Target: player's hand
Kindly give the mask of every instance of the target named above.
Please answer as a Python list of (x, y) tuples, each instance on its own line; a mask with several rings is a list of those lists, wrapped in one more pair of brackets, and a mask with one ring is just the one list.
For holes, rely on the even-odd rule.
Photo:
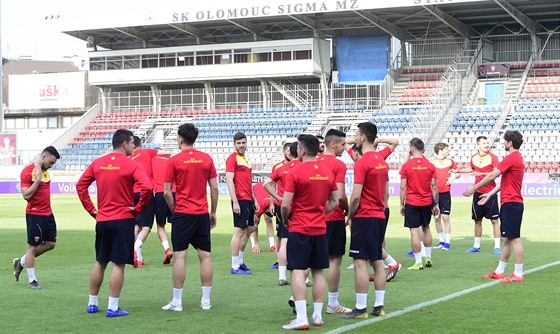
[(210, 213), (210, 228), (211, 230), (215, 228), (217, 224), (217, 217), (216, 213)]
[(403, 205), (401, 205), (400, 212), (401, 216), (405, 216), (405, 206)]
[(432, 209), (432, 213), (435, 218), (437, 219), (439, 217), (440, 213), (439, 205), (435, 205)]
[(98, 213), (98, 211), (96, 210), (92, 213), (89, 214), (95, 219)]
[(36, 162), (35, 165), (35, 180), (42, 180), (42, 169), (41, 164), (40, 162)]
[(238, 202), (234, 202), (233, 205), (233, 213), (234, 213), (238, 215), (239, 215), (241, 210), (240, 209), (239, 203)]
[(125, 207), (130, 210), (136, 220), (139, 216), (141, 215), (133, 209), (135, 208), (130, 206), (129, 206)]
[(449, 186), (453, 184), (455, 180), (456, 179), (455, 174), (451, 174), (453, 175), (450, 175), (445, 184)]
[(254, 211), (257, 212), (260, 210), (260, 206), (259, 206), (258, 202), (254, 201), (256, 202), (253, 202), (254, 207)]
[(260, 247), (261, 246), (257, 243), (255, 243), (255, 244), (252, 248), (252, 252), (254, 253), (258, 253), (257, 254), (261, 252)]
[(350, 219), (349, 217), (346, 221), (345, 225), (350, 227), (351, 230), (352, 221), (351, 217)]
[(273, 203), (271, 202), (270, 206), (269, 207), (269, 212), (274, 216), (276, 212), (275, 211), (275, 207)]
[(451, 174), (453, 174), (458, 173), (458, 169), (450, 169), (448, 173)]
[(478, 204), (480, 205), (484, 205), (488, 201), (490, 197), (489, 193), (484, 193), (486, 194), (481, 194), (479, 197), (479, 199)]
[(463, 194), (465, 197), (469, 197), (474, 194), (475, 190), (474, 191), (474, 187), (470, 186), (472, 187), (469, 187), (465, 190)]

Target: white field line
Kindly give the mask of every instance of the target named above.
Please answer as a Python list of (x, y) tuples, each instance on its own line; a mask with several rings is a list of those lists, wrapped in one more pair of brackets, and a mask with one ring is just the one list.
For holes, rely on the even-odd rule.
[[(328, 334), (343, 333), (357, 328), (386, 320), (429, 306), (446, 301), (480, 290), (499, 284), (500, 284), (500, 280), (493, 280), (490, 282), (467, 289), (429, 301), (424, 302), (411, 306), (410, 306), (398, 311), (390, 313), (383, 317), (376, 317), (334, 329), (325, 333)], [(525, 274), (530, 274), (556, 265), (560, 264), (560, 261), (556, 261), (525, 271)]]

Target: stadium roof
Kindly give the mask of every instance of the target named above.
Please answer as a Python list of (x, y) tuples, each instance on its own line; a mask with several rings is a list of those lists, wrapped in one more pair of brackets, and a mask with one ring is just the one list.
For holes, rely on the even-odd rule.
[(79, 70), (72, 61), (48, 61), (26, 60), (17, 60), (3, 59), (4, 63), (2, 67), (3, 74), (8, 75), (23, 74), (46, 73), (75, 72)]
[(160, 3), (160, 8), (136, 8), (132, 12), (101, 20), (90, 12), (82, 19), (48, 16), (44, 19), (52, 24), (65, 33), (106, 49), (124, 49), (154, 47), (162, 47), (300, 38), (319, 36), (323, 38), (342, 36), (388, 34), (407, 42), (420, 42), (425, 39), (466, 38), (490, 37), (503, 35), (536, 34), (546, 37), (547, 33), (560, 33), (560, 3), (556, 0), (393, 0), (389, 2), (374, 0), (326, 0), (322, 1), (300, 0), (275, 1), (269, 0), (245, 0), (220, 8), (211, 2), (189, 5), (186, 9), (184, 2), (179, 6)]

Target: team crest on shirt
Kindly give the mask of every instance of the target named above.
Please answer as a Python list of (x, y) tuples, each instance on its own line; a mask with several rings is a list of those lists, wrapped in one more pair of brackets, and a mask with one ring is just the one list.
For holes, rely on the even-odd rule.
[[(47, 170), (43, 171), (42, 170), (41, 178), (41, 182), (47, 182), (51, 180), (50, 172)], [(32, 171), (32, 181), (35, 181), (36, 177), (35, 176), (36, 170), (37, 170), (35, 166)]]
[(314, 165), (314, 168), (317, 169), (319, 168), (318, 165)]
[(194, 153), (190, 151), (189, 154), (192, 155)]
[(247, 157), (238, 154), (236, 158), (236, 161), (238, 165), (245, 166), (250, 169), (251, 169), (251, 165), (249, 161), (245, 158)]

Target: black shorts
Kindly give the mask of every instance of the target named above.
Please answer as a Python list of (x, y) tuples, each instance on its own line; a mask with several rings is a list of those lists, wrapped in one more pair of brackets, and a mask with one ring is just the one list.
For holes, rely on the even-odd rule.
[(520, 238), (520, 231), (522, 222), (522, 218), (524, 210), (524, 205), (525, 204), (521, 203), (508, 202), (503, 204), (501, 209), (500, 216), (500, 223), (501, 237), (512, 238)]
[(54, 215), (52, 214), (48, 216), (41, 216), (30, 214), (26, 214), (27, 236), (27, 244), (34, 246), (38, 246), (46, 241), (51, 242), (56, 242), (57, 228), (55, 220)]
[(484, 218), (492, 220), (497, 220), (500, 216), (497, 193), (490, 197), (484, 205), (479, 205), (478, 203), (481, 194), (475, 192), (473, 196), (472, 209), (472, 219), (476, 221), (480, 221)]
[(124, 219), (122, 220), (115, 220), (96, 223), (96, 238), (95, 242), (96, 256), (97, 261), (104, 264), (111, 262), (119, 264), (133, 264), (134, 256), (134, 245), (135, 239), (134, 228), (136, 221), (133, 219)]
[[(148, 227), (151, 229), (153, 226), (155, 210), (155, 201), (152, 191), (150, 194), (150, 198), (147, 205), (145, 209), (136, 220), (136, 224), (143, 227)], [(140, 193), (134, 193), (134, 204), (136, 205), (140, 198)]]
[(418, 228), (423, 226), (427, 226), (430, 224), (432, 213), (432, 206), (414, 206), (416, 205), (405, 204), (405, 217), (404, 226), (408, 228)]
[(384, 239), (387, 226), (387, 220), (379, 218), (372, 218), (356, 217), (352, 220), (351, 231), (351, 239), (349, 252), (349, 256), (356, 259), (377, 260), (382, 260), (382, 244)]
[(328, 252), (329, 256), (342, 256), (345, 254), (346, 236), (346, 225), (344, 220), (340, 220), (338, 221), (333, 221), (327, 222), (327, 230)]
[(387, 206), (387, 209), (386, 207), (384, 211), (385, 215), (385, 218), (388, 224), (390, 216), (390, 210)]
[(451, 207), (451, 197), (450, 192), (445, 192), (443, 193), (439, 193), (439, 198), (438, 205), (439, 203), (440, 214), (450, 215)]
[(329, 267), (328, 244), (326, 234), (317, 236), (310, 236), (295, 232), (289, 232), (287, 247), (287, 270), (306, 270), (307, 268), (316, 269), (324, 269)]
[[(155, 193), (154, 200), (154, 206), (156, 221), (157, 225), (161, 226), (165, 226), (167, 222), (171, 220), (173, 213), (167, 204), (165, 200), (163, 192)], [(175, 198), (175, 193), (173, 193), (173, 197)]]
[[(254, 206), (252, 201), (246, 200), (240, 200), (238, 201), (240, 208), (240, 214), (233, 213), (233, 217), (234, 227), (245, 229), (249, 226), (254, 226), (254, 219), (255, 211)], [(233, 202), (230, 203), (233, 209)]]
[(275, 208), (276, 225), (277, 233), (277, 237), (280, 238), (288, 238), (288, 228), (283, 224), (281, 212), (281, 206), (274, 204)]
[(210, 223), (209, 214), (203, 214), (199, 215), (180, 213), (174, 213), (170, 222), (172, 226), (171, 233), (171, 238), (174, 251), (185, 251), (190, 243), (194, 248), (202, 251), (211, 252)]

